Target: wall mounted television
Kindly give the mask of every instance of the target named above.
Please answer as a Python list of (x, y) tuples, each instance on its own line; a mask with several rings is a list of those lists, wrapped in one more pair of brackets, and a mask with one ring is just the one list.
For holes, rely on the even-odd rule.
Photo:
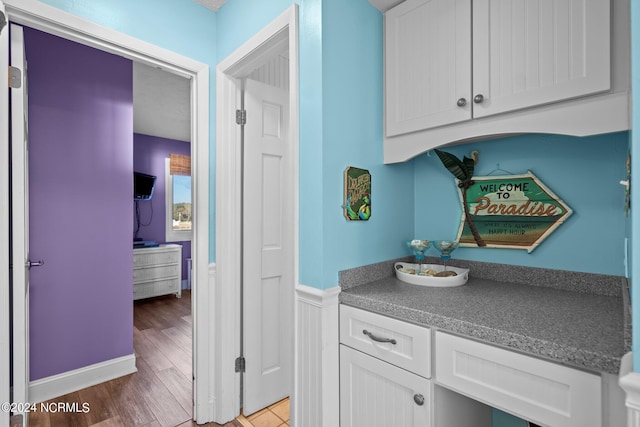
[(138, 172), (134, 172), (134, 200), (149, 200), (152, 198), (155, 186), (156, 176), (151, 175)]

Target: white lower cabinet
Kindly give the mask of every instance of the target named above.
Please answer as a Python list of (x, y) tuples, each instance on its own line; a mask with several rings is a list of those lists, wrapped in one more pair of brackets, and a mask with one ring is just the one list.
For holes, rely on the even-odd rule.
[(621, 394), (614, 375), (590, 373), (465, 338), (352, 307), (340, 305), (340, 427), (491, 427), (493, 407), (543, 426), (562, 427), (595, 427), (621, 425), (624, 409)]
[(431, 384), (429, 380), (341, 344), (340, 349), (340, 417), (341, 427), (387, 427), (391, 426), (420, 427), (431, 427)]

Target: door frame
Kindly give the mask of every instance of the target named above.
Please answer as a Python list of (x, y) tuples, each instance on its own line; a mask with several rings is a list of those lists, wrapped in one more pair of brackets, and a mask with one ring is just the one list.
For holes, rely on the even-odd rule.
[[(298, 283), (299, 162), (299, 102), (298, 5), (294, 4), (217, 65), (216, 70), (216, 268), (213, 312), (215, 317), (214, 342), (216, 346), (215, 369), (216, 422), (223, 423), (235, 418), (240, 412), (240, 376), (234, 370), (235, 360), (240, 354), (241, 328), (240, 311), (241, 301), (240, 286), (242, 262), (241, 252), (242, 220), (239, 214), (241, 203), (241, 175), (242, 168), (240, 127), (236, 123), (235, 110), (241, 107), (241, 79), (272, 55), (288, 46), (289, 64), (289, 124), (292, 147), (291, 151), (292, 193), (284, 197), (292, 197), (294, 209), (293, 256), (293, 286)], [(295, 358), (292, 353), (292, 379), (295, 384)], [(295, 405), (295, 388), (292, 382), (292, 406)], [(292, 341), (295, 349), (294, 332), (292, 327)], [(296, 323), (293, 306), (292, 317)], [(291, 288), (292, 300), (295, 289)]]
[[(0, 174), (0, 224), (5, 225), (0, 228), (0, 242), (8, 242), (0, 245), (0, 402), (10, 402), (10, 335), (11, 323), (9, 315), (10, 311), (9, 286), (9, 268), (10, 263), (9, 248), (9, 221), (10, 217), (9, 190), (9, 166), (10, 162), (9, 155), (9, 114), (7, 110), (4, 114), (0, 114), (0, 170), (6, 171)], [(4, 45), (8, 50), (9, 38), (9, 22), (2, 0), (0, 0), (0, 12), (6, 16), (6, 25), (0, 29), (0, 51)], [(0, 82), (8, 82), (8, 72), (9, 58), (8, 53), (0, 55)], [(0, 91), (0, 105), (9, 106), (9, 87), (3, 87)], [(9, 411), (0, 410), (0, 425), (9, 425)]]
[[(194, 418), (199, 424), (214, 420), (214, 399), (212, 395), (213, 373), (211, 367), (213, 363), (212, 338), (209, 332), (213, 327), (209, 309), (213, 304), (209, 282), (209, 101), (210, 97), (208, 65), (97, 24), (35, 0), (2, 0), (5, 6), (8, 21), (27, 26), (110, 53), (114, 54), (191, 79), (191, 132), (192, 156), (195, 160), (192, 164), (194, 180), (192, 189), (194, 196), (194, 234), (192, 242), (193, 276), (194, 283), (192, 305), (194, 319), (193, 342), (194, 349), (193, 358), (194, 379)], [(4, 175), (0, 180), (0, 196), (4, 198), (9, 189)], [(9, 217), (8, 204), (0, 204), (0, 219)], [(9, 133), (4, 115), (0, 118), (1, 134)], [(0, 241), (9, 241), (8, 230), (0, 227)], [(0, 261), (5, 262), (4, 246), (0, 251)], [(4, 355), (0, 355), (1, 369), (5, 370)], [(4, 297), (5, 291), (4, 286), (0, 293), (0, 300)], [(3, 150), (0, 161), (5, 162)], [(0, 336), (4, 338), (4, 326)], [(1, 37), (9, 32), (3, 30)], [(0, 73), (5, 73), (5, 66)]]

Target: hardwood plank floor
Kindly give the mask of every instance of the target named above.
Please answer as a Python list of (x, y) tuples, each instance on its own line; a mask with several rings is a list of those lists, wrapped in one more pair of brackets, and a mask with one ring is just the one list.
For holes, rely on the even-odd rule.
[[(106, 427), (135, 426), (154, 427), (197, 426), (192, 420), (192, 408), (191, 291), (182, 292), (183, 297), (179, 299), (172, 295), (142, 300), (134, 302), (134, 349), (138, 372), (45, 402), (51, 404), (65, 403), (71, 405), (76, 403), (81, 410), (86, 403), (89, 409), (85, 414), (82, 410), (75, 412), (42, 412), (30, 413), (29, 427)], [(239, 421), (234, 420), (223, 427), (243, 427)], [(208, 423), (206, 427), (222, 427), (214, 423)]]

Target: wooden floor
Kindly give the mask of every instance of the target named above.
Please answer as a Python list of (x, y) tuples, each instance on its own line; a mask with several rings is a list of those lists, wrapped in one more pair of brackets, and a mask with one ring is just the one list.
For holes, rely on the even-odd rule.
[[(138, 372), (54, 399), (50, 403), (77, 403), (80, 409), (84, 403), (88, 405), (88, 412), (67, 413), (63, 412), (31, 413), (29, 427), (88, 426), (108, 427), (117, 426), (176, 427), (196, 426), (192, 420), (192, 356), (191, 335), (192, 327), (190, 291), (183, 291), (183, 297), (179, 299), (174, 296), (165, 296), (134, 302), (134, 349)], [(224, 427), (243, 427), (239, 420), (227, 423)], [(220, 426), (209, 422), (208, 427)]]

